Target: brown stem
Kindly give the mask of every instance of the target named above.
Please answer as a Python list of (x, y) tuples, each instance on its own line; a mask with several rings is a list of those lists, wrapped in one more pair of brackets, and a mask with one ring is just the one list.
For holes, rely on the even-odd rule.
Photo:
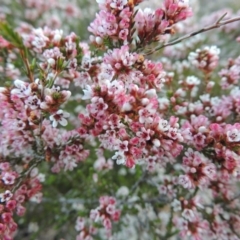
[(220, 18), (212, 25), (204, 27), (201, 29), (193, 32), (182, 37), (176, 39), (167, 43), (157, 47), (145, 53), (144, 56), (150, 55), (159, 50), (168, 46), (171, 46), (181, 42), (186, 39), (191, 38), (191, 37), (210, 30), (215, 29), (233, 22), (240, 21), (240, 16), (238, 17), (232, 18), (228, 20), (222, 21), (222, 20), (226, 15), (226, 13)]
[(29, 77), (30, 81), (30, 82), (34, 82), (34, 77), (32, 71), (31, 71), (29, 62), (23, 50), (20, 50), (20, 54), (22, 58), (26, 68), (28, 77)]

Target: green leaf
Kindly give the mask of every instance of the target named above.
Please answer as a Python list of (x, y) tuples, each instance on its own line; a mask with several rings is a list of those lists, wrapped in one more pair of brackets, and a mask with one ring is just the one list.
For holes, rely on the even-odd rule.
[(34, 70), (36, 65), (36, 60), (37, 59), (33, 58), (30, 66), (30, 70)]
[(113, 45), (111, 39), (109, 37), (105, 37), (103, 40), (104, 45), (111, 49), (113, 48)]
[(18, 48), (25, 49), (22, 39), (18, 33), (14, 31), (14, 29), (6, 22), (0, 22), (0, 35), (8, 41), (13, 45)]

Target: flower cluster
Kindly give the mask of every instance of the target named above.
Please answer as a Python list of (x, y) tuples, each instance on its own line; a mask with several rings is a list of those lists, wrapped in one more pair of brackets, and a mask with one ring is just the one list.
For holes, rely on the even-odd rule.
[(113, 221), (119, 221), (121, 211), (117, 209), (116, 208), (116, 199), (112, 197), (106, 196), (101, 196), (99, 200), (99, 204), (101, 204), (95, 209), (91, 210), (90, 215), (90, 219), (91, 219), (96, 222), (97, 221), (100, 219), (101, 220), (104, 227), (106, 229), (108, 238), (111, 236), (112, 222)]
[(215, 46), (208, 47), (208, 46), (202, 49), (197, 49), (196, 52), (191, 52), (189, 55), (189, 59), (194, 66), (206, 73), (210, 73), (211, 72), (217, 67), (219, 58), (220, 50), (220, 49)]
[(239, 68), (240, 64), (240, 59), (239, 57), (236, 59), (230, 59), (228, 64), (227, 68), (223, 69), (219, 72), (219, 74), (221, 77), (221, 87), (224, 89), (232, 88), (233, 86), (238, 85), (240, 78), (240, 72)]
[[(98, 1), (101, 11), (96, 16), (95, 20), (89, 26), (88, 30), (94, 34), (90, 36), (90, 40), (98, 46), (104, 46), (105, 42), (108, 41), (110, 45), (116, 46), (120, 43), (126, 45), (132, 43), (135, 38), (137, 48), (138, 47), (142, 47), (155, 41), (158, 41), (160, 36), (169, 33), (173, 33), (173, 25), (178, 22), (184, 20), (192, 15), (192, 11), (187, 1), (173, 0), (165, 0), (162, 8), (160, 8), (154, 11), (147, 7), (143, 12), (140, 8), (135, 13), (135, 7), (142, 1), (138, 0), (134, 1), (120, 0), (109, 1), (107, 0)], [(135, 31), (137, 36), (134, 35)]]
[(25, 173), (26, 177), (22, 181), (20, 176), (25, 171), (19, 165), (17, 170), (13, 170), (8, 162), (1, 162), (0, 164), (1, 176), (1, 188), (5, 189), (0, 195), (0, 209), (1, 213), (0, 226), (0, 233), (1, 239), (12, 239), (11, 236), (16, 233), (17, 228), (17, 224), (14, 220), (12, 215), (16, 214), (19, 216), (23, 216), (26, 210), (24, 206), (25, 203), (30, 200), (39, 203), (41, 202), (42, 196), (41, 190), (42, 188), (41, 181), (44, 180), (42, 175), (37, 172), (39, 171), (35, 168), (30, 169), (28, 175)]
[(81, 232), (77, 235), (76, 240), (93, 240), (92, 235), (95, 235), (96, 233), (96, 228), (95, 228), (91, 225), (87, 225), (87, 223), (86, 219), (79, 217), (78, 217), (76, 221), (76, 223), (75, 227), (76, 231)]

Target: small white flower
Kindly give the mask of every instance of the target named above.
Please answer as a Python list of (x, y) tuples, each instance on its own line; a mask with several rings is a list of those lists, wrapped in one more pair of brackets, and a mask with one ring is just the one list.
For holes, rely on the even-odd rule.
[(159, 130), (164, 132), (169, 130), (170, 126), (168, 123), (168, 121), (166, 120), (161, 119), (159, 122), (158, 127)]
[(28, 83), (22, 81), (17, 79), (17, 80), (14, 81), (14, 85), (17, 87), (11, 90), (11, 94), (14, 94), (21, 98), (24, 97), (26, 97), (30, 96), (31, 92), (31, 88), (30, 88)]
[(86, 88), (87, 89), (83, 89), (84, 95), (82, 98), (84, 100), (91, 99), (93, 96), (93, 92), (91, 86), (87, 85)]
[(37, 223), (35, 222), (31, 222), (28, 226), (28, 232), (33, 233), (37, 232), (39, 229), (39, 227)]
[(148, 98), (158, 97), (157, 96), (157, 94), (155, 89), (150, 89), (145, 92), (145, 93)]
[(65, 112), (62, 111), (64, 110), (58, 110), (55, 114), (51, 115), (49, 119), (52, 121), (52, 125), (53, 127), (57, 127), (58, 123), (60, 123), (60, 125), (65, 126), (66, 126), (68, 122), (67, 123), (66, 117), (67, 119), (70, 115), (69, 113)]
[(193, 76), (188, 76), (186, 80), (186, 84), (189, 86), (195, 86), (200, 84), (200, 81), (197, 77)]
[(162, 110), (166, 110), (168, 107), (170, 103), (170, 101), (166, 98), (160, 98), (158, 99), (159, 105), (159, 109)]
[(12, 197), (13, 195), (11, 191), (7, 190), (5, 192), (0, 194), (0, 202), (2, 202), (9, 201)]
[(96, 36), (96, 43), (100, 45), (103, 43), (103, 39), (102, 38), (98, 36), (97, 38)]
[(174, 212), (181, 211), (181, 202), (179, 200), (175, 199), (174, 199), (172, 203), (171, 204), (172, 208), (173, 206), (173, 210)]
[(189, 7), (189, 0), (179, 0), (178, 5), (180, 7), (184, 8), (185, 7)]
[(37, 193), (29, 199), (31, 200), (29, 201), (39, 203), (42, 201), (42, 195), (44, 195), (40, 192)]
[(184, 188), (189, 189), (193, 188), (193, 185), (191, 181), (187, 175), (180, 175), (178, 179), (178, 184), (182, 185)]
[(126, 160), (124, 154), (120, 152), (116, 152), (114, 156), (111, 158), (114, 160), (116, 160), (116, 162), (118, 165), (123, 164), (125, 164)]
[(125, 102), (122, 107), (121, 111), (124, 112), (130, 111), (132, 109), (132, 105), (128, 102)]
[(7, 92), (7, 88), (3, 87), (0, 87), (0, 93), (3, 93)]
[(118, 190), (116, 194), (118, 197), (123, 197), (128, 195), (129, 193), (129, 189), (125, 186), (121, 186)]
[(77, 231), (81, 231), (84, 227), (85, 223), (84, 224), (84, 219), (79, 217), (78, 216), (76, 223), (75, 228)]
[(35, 169), (34, 167), (30, 173), (30, 175), (33, 179), (34, 178), (38, 175), (38, 168), (35, 167)]
[(154, 139), (153, 141), (153, 145), (156, 147), (160, 147), (161, 145), (161, 141), (160, 143), (159, 139)]
[(113, 0), (111, 4), (110, 5), (111, 7), (115, 9), (122, 10), (125, 4), (126, 5), (127, 4), (127, 0)]
[(40, 182), (44, 182), (45, 180), (45, 174), (39, 173), (37, 177), (37, 178)]
[(207, 47), (204, 49), (208, 50), (211, 54), (215, 55), (219, 55), (221, 51), (217, 46), (209, 46), (211, 47)]
[(28, 107), (32, 110), (34, 110), (38, 109), (41, 103), (40, 99), (35, 95), (31, 96), (30, 96), (25, 100), (26, 108)]
[(100, 216), (99, 211), (96, 209), (92, 209), (90, 213), (90, 219), (96, 222), (99, 220)]
[(97, 0), (95, 1), (99, 4), (105, 4), (106, 2), (106, 0)]
[(63, 33), (63, 31), (61, 30), (57, 30), (59, 29), (55, 30), (53, 40), (55, 43), (59, 43), (62, 37)]
[(195, 215), (193, 211), (194, 210), (188, 209), (184, 209), (183, 213), (182, 211), (182, 216), (187, 219), (187, 220), (192, 221), (195, 219)]
[(240, 140), (240, 131), (237, 129), (232, 129), (228, 131), (227, 132), (227, 138), (229, 142), (239, 142)]
[(50, 66), (53, 67), (54, 66), (56, 62), (53, 58), (49, 58), (47, 61)]

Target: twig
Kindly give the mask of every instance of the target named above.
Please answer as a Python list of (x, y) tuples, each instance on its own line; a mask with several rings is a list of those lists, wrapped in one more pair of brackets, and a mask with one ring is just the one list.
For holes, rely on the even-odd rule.
[(136, 183), (135, 181), (135, 183), (130, 190), (127, 196), (119, 203), (120, 205), (123, 204), (128, 200), (132, 193), (134, 193), (140, 184), (141, 183), (144, 181), (147, 175), (147, 170), (145, 170), (142, 175), (138, 180)]
[(240, 21), (240, 16), (238, 17), (232, 18), (228, 20), (222, 21), (222, 20), (226, 15), (228, 13), (226, 13), (218, 19), (214, 24), (206, 27), (204, 27), (201, 29), (193, 32), (182, 37), (176, 39), (167, 43), (157, 47), (149, 51), (142, 55), (146, 56), (149, 55), (150, 55), (159, 50), (168, 46), (171, 46), (181, 42), (186, 39), (191, 38), (191, 37), (210, 30), (215, 29), (233, 22)]
[(223, 14), (216, 22), (217, 24), (221, 22), (225, 17), (227, 14), (227, 12)]
[(238, 198), (240, 198), (240, 193), (239, 193), (231, 199), (228, 201), (231, 202), (237, 199)]
[[(83, 205), (87, 203), (88, 204), (95, 205), (99, 203), (100, 202), (96, 199), (97, 200), (85, 200), (81, 198), (74, 198), (70, 199), (63, 197), (61, 197), (57, 199), (58, 202), (62, 204), (83, 204)], [(41, 200), (44, 202), (53, 202), (53, 199), (51, 198), (47, 198), (45, 197)]]
[(24, 54), (24, 50), (20, 49), (20, 54), (24, 63), (26, 68), (27, 74), (30, 80), (30, 82), (34, 82), (34, 77), (32, 71), (31, 71), (29, 62), (25, 53)]
[(41, 157), (39, 157), (41, 158), (34, 163), (25, 171), (17, 178), (18, 182), (17, 183), (11, 190), (13, 192), (15, 192), (19, 187), (21, 185), (23, 180), (24, 180), (24, 176), (27, 176), (36, 166), (37, 168), (37, 165), (45, 158)]
[(139, 178), (137, 182), (135, 182), (135, 183), (132, 187), (129, 193), (129, 195), (134, 192), (135, 192), (135, 191), (139, 185), (145, 178), (147, 174), (147, 170), (146, 169), (140, 178)]
[[(230, 203), (239, 198), (240, 198), (240, 193), (236, 194), (233, 198), (230, 199), (226, 202), (227, 201), (219, 203), (221, 207), (222, 206), (227, 207), (225, 205)], [(212, 207), (212, 209), (214, 205), (212, 204), (205, 204), (204, 207)]]

